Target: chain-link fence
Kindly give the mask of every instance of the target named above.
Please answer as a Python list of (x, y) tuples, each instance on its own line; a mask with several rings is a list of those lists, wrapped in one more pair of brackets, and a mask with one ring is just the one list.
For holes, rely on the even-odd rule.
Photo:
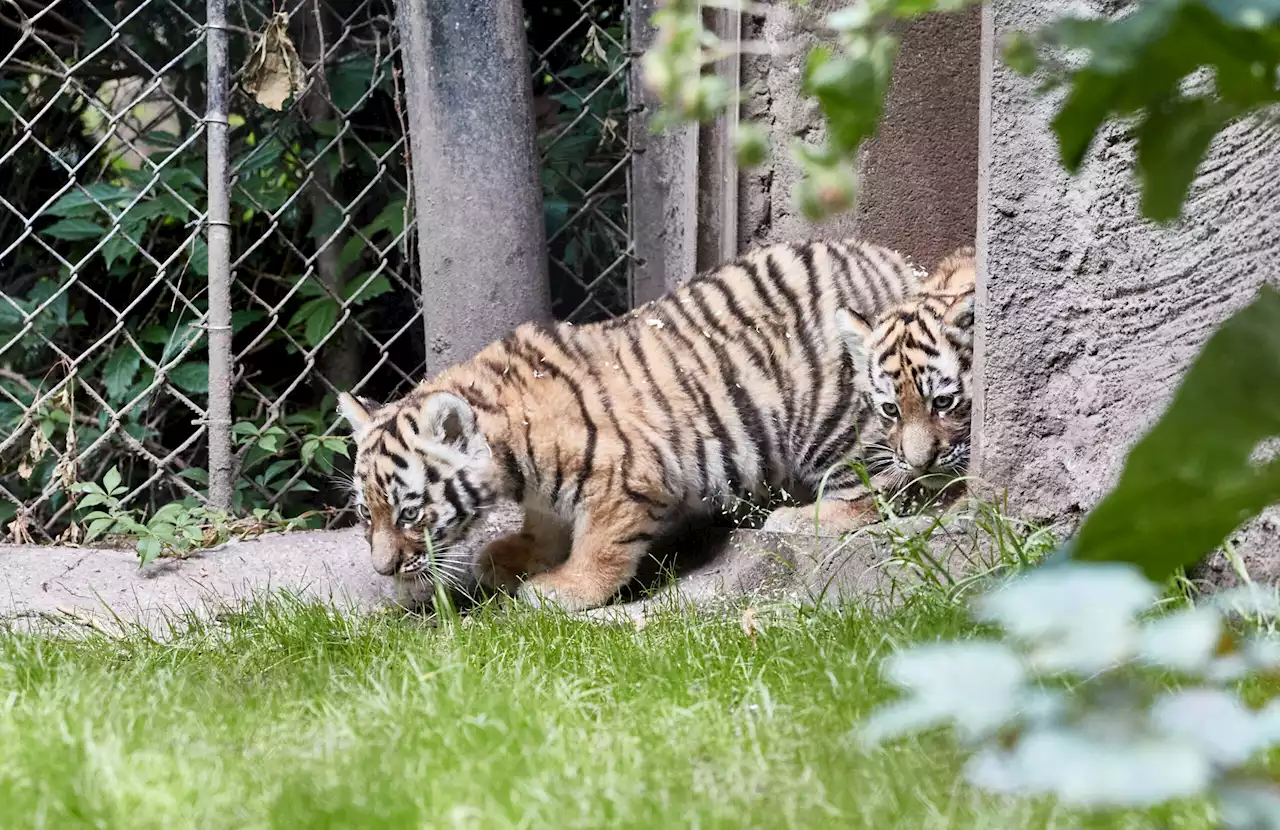
[[(175, 499), (202, 504), (208, 497), (210, 461), (220, 447), (232, 457), (231, 506), (236, 510), (312, 515), (312, 524), (335, 521), (345, 497), (339, 480), (346, 442), (333, 408), (337, 390), (354, 389), (376, 399), (390, 399), (421, 378), (424, 351), (399, 55), (391, 0), (227, 1), (225, 24), (209, 28), (204, 0), (146, 0), (133, 4), (87, 0), (2, 0), (0, 26), (19, 35), (0, 56), (0, 274), (0, 519), (14, 540), (76, 537), (73, 485), (120, 473), (120, 505), (150, 511)], [(630, 307), (631, 236), (628, 229), (627, 24), (622, 0), (546, 2), (525, 5), (535, 86), (553, 294), (557, 316), (581, 322), (620, 313)], [(230, 181), (228, 223), (230, 238), (230, 340), (235, 376), (210, 389), (210, 304), (207, 49), (211, 37), (226, 45), (229, 69), (248, 68), (231, 83), (225, 131)], [(227, 446), (214, 416), (229, 405), (231, 421)], [(297, 80), (306, 91), (291, 97), (280, 79)]]
[(613, 317), (630, 309), (632, 297), (630, 278), (635, 251), (628, 221), (632, 154), (627, 142), (629, 105), (627, 85), (630, 67), (628, 10), (623, 0), (545, 0), (526, 4), (535, 96), (553, 299), (557, 316), (580, 323)]

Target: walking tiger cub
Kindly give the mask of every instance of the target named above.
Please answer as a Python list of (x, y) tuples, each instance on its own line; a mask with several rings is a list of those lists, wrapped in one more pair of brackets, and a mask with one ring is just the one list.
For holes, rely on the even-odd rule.
[[(948, 257), (926, 281), (900, 255), (879, 246), (848, 240), (776, 245), (755, 251), (615, 320), (583, 326), (526, 324), (396, 401), (377, 408), (344, 393), (338, 403), (356, 438), (355, 497), (378, 573), (411, 576), (429, 571), (425, 535), (438, 562), (464, 537), (481, 511), (500, 500), (514, 500), (526, 510), (521, 532), (491, 542), (474, 562), (476, 578), (493, 587), (515, 588), (522, 599), (579, 610), (604, 604), (634, 575), (652, 540), (679, 520), (742, 499), (760, 501), (779, 490), (812, 504), (782, 509), (813, 519), (812, 502), (828, 468), (866, 452), (877, 481), (896, 488), (911, 479), (959, 472), (967, 462), (973, 269), (971, 249)], [(842, 464), (825, 480), (817, 516), (829, 527), (848, 530), (875, 520), (874, 506), (851, 468)]]

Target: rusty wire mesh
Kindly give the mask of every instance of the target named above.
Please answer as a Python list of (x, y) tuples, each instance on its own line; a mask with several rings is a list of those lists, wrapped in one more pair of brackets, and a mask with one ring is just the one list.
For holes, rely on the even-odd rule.
[(537, 0), (525, 4), (531, 55), (553, 303), (557, 318), (581, 323), (617, 316), (632, 307), (631, 273), (635, 250), (629, 223), (631, 149), (627, 141), (630, 110), (627, 84), (631, 65), (628, 6), (623, 0)]
[[(236, 477), (232, 507), (294, 515), (345, 501), (333, 479), (346, 445), (333, 403), (340, 388), (388, 400), (421, 378), (424, 350), (399, 57), (392, 0), (226, 0), (231, 69), (243, 66), (273, 14), (284, 13), (306, 88), (279, 111), (262, 106), (241, 76), (232, 80), (230, 106), (232, 348), (236, 374), (227, 390), (208, 388), (208, 277), (205, 94), (205, 0), (145, 0), (129, 5), (101, 0), (6, 0), (0, 7), (0, 27), (19, 33), (16, 45), (0, 51), (0, 221), (0, 517), (11, 539), (47, 539), (66, 533), (76, 512), (70, 485), (120, 471), (124, 505), (149, 510), (179, 498), (198, 504), (207, 498), (209, 441), (206, 413), (211, 395), (231, 396)], [(629, 309), (632, 245), (627, 227), (629, 152), (626, 143), (628, 53), (622, 0), (526, 4), (556, 315), (577, 321), (600, 319)], [(336, 520), (333, 509), (315, 521)]]

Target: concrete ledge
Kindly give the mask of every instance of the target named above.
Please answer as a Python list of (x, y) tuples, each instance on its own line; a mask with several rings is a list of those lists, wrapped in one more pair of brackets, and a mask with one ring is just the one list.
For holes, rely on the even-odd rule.
[[(139, 569), (133, 550), (0, 545), (0, 619), (24, 626), (63, 622), (110, 627), (118, 621), (137, 623), (162, 633), (173, 616), (194, 613), (203, 616), (279, 591), (363, 612), (427, 600), (373, 572), (362, 533), (355, 529), (267, 535), (202, 551), (184, 560), (159, 560)], [(729, 529), (693, 559), (700, 560), (642, 598), (595, 611), (593, 618), (636, 620), (673, 605), (705, 606), (749, 596), (807, 602), (892, 599), (894, 588), (921, 579), (926, 569), (894, 557), (912, 546), (959, 574), (988, 561), (987, 547), (966, 518), (954, 515), (943, 525), (919, 521), (875, 526), (845, 539)], [(518, 520), (513, 511), (494, 512), (477, 532), (477, 544), (516, 527)]]

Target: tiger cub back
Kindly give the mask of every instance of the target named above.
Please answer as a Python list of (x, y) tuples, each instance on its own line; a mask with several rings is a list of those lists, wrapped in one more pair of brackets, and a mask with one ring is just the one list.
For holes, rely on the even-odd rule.
[[(514, 500), (526, 508), (523, 530), (489, 545), (474, 564), (480, 581), (518, 590), (522, 598), (580, 609), (604, 603), (631, 578), (653, 539), (679, 520), (738, 499), (761, 500), (777, 490), (811, 499), (829, 467), (857, 453), (871, 406), (849, 354), (841, 308), (864, 320), (877, 320), (921, 289), (921, 274), (897, 253), (878, 246), (849, 240), (775, 245), (749, 253), (616, 320), (588, 326), (527, 324), (393, 403), (373, 409), (345, 394), (339, 402), (356, 436), (356, 498), (379, 571), (412, 576), (429, 566), (424, 550), (445, 551), (464, 536), (478, 512), (499, 499)], [(827, 491), (836, 497), (855, 483), (852, 477)], [(845, 518), (862, 519), (861, 507)]]

